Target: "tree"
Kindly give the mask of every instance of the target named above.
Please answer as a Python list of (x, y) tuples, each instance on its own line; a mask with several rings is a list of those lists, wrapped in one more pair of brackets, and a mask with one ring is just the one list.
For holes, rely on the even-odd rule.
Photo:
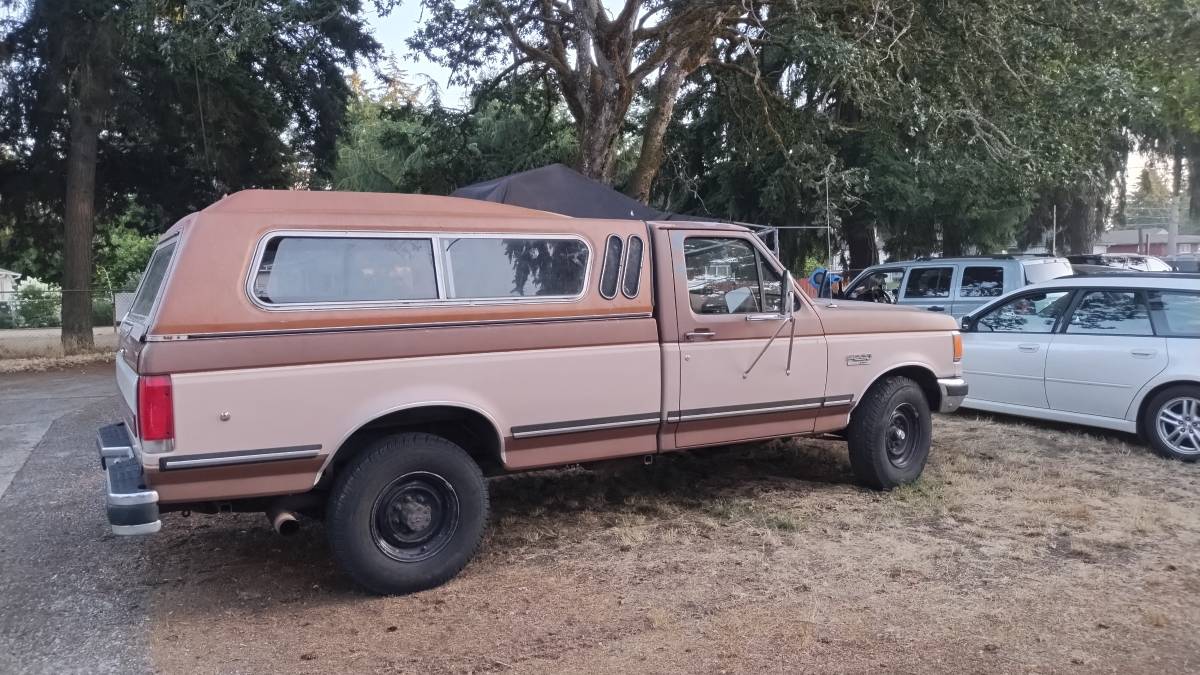
[[(13, 238), (51, 251), (57, 241), (64, 251), (61, 276), (65, 291), (88, 290), (92, 280), (92, 252), (95, 221), (124, 209), (130, 199), (155, 215), (150, 230), (203, 206), (228, 191), (250, 187), (286, 187), (301, 182), (321, 182), (327, 174), (349, 91), (340, 69), (378, 51), (359, 18), (360, 0), (221, 2), (217, 0), (29, 0), (22, 19), (7, 23), (0, 56), (5, 82), (0, 94), (0, 191), (0, 221), (19, 231)], [(91, 305), (85, 292), (66, 292), (63, 309), (63, 345), (68, 354), (91, 346)]]
[[(661, 143), (683, 80), (706, 61), (717, 39), (737, 39), (739, 25), (756, 20), (760, 3), (755, 0), (626, 0), (617, 14), (611, 15), (600, 0), (472, 0), (463, 4), (452, 0), (422, 0), (429, 18), (408, 43), (414, 50), (452, 69), (458, 82), (488, 86), (514, 72), (548, 72), (575, 122), (578, 147), (576, 166), (583, 175), (612, 183), (623, 129), (640, 86), (653, 80), (649, 121), (641, 130), (640, 157), (631, 185), (636, 196), (645, 200), (651, 180), (659, 168)], [(488, 82), (480, 81), (488, 66), (501, 67), (499, 76)]]

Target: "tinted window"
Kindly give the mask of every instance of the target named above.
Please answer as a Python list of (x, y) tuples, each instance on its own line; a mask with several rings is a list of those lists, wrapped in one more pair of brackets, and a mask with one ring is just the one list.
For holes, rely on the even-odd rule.
[(997, 297), (1003, 294), (1004, 276), (1002, 267), (965, 267), (963, 272), (959, 295), (963, 297), (977, 298), (992, 297)]
[(758, 256), (750, 244), (742, 239), (718, 238), (686, 238), (684, 247), (690, 304), (693, 312), (699, 314), (755, 313), (762, 311)]
[(1149, 308), (1154, 317), (1157, 330), (1160, 335), (1180, 337), (1200, 337), (1200, 294), (1183, 292), (1165, 291), (1148, 291)]
[(783, 276), (760, 257), (763, 299), (763, 311), (777, 313), (782, 312), (782, 306)]
[(623, 241), (617, 235), (610, 235), (606, 241), (605, 254), (601, 276), (600, 291), (602, 297), (611, 299), (616, 295), (621, 267), (621, 259), (623, 247)]
[(151, 310), (162, 288), (170, 261), (176, 246), (174, 241), (157, 249), (152, 256), (142, 277), (142, 281), (128, 314), (137, 317), (146, 317)]
[(1147, 308), (1137, 293), (1130, 291), (1093, 290), (1086, 293), (1073, 313), (1067, 328), (1067, 333), (1086, 334), (1137, 335), (1152, 335), (1153, 333)]
[(881, 270), (870, 273), (846, 294), (846, 299), (875, 302), (882, 302), (895, 304), (904, 275), (904, 270)]
[(1062, 260), (1053, 260), (1046, 262), (1042, 262), (1034, 264), (1028, 264), (1024, 266), (1026, 283), (1031, 284), (1072, 275), (1073, 271), (1070, 262)]
[(1066, 309), (1070, 299), (1070, 291), (1054, 291), (1056, 292), (1026, 294), (1013, 299), (982, 316), (977, 323), (979, 331), (988, 332), (1049, 333), (1053, 331), (1056, 321)]
[(938, 267), (934, 268), (911, 268), (905, 290), (905, 298), (911, 299), (930, 298), (944, 298), (950, 296), (950, 286), (953, 269), (952, 267)]
[(415, 238), (282, 236), (270, 240), (265, 250), (254, 283), (254, 294), (264, 302), (275, 304), (396, 301), (438, 298), (431, 240)]
[(553, 296), (568, 297), (579, 295), (584, 289), (588, 264), (588, 247), (579, 239), (473, 237), (441, 239), (445, 255), (448, 297), (458, 299), (474, 299)]
[(639, 289), (643, 252), (643, 242), (641, 238), (636, 236), (630, 236), (628, 244), (628, 249), (623, 278), (623, 292), (626, 297), (633, 298), (637, 296)]

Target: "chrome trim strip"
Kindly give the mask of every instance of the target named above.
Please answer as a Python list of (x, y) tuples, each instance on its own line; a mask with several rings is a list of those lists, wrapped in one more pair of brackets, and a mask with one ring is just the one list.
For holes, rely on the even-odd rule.
[(853, 395), (837, 395), (839, 396), (800, 400), (792, 402), (776, 402), (746, 406), (734, 406), (726, 408), (695, 409), (691, 411), (674, 411), (668, 414), (666, 419), (668, 423), (751, 415), (838, 406), (853, 402)]
[(707, 413), (680, 414), (673, 419), (669, 416), (667, 421), (688, 421), (738, 416), (754, 415), (775, 412), (782, 412), (818, 408), (823, 405), (818, 402), (783, 406), (778, 406), (746, 409)]
[(110, 525), (114, 535), (125, 536), (152, 534), (159, 532), (162, 526), (161, 520), (157, 520), (150, 523), (135, 525)]
[(518, 431), (522, 427), (513, 427), (512, 432), (513, 439), (520, 439), (579, 432), (642, 426), (659, 423), (661, 419), (659, 414), (655, 413), (630, 419), (618, 420), (605, 422), (599, 421), (592, 423), (582, 420), (577, 423), (564, 423), (563, 425), (543, 428)]
[(231, 465), (297, 459), (304, 459), (318, 457), (322, 445), (309, 445), (230, 452), (226, 453), (215, 453), (176, 457), (162, 457), (159, 461), (160, 470), (164, 471), (177, 469)]
[(276, 329), (188, 334), (181, 335), (177, 334), (149, 335), (144, 339), (148, 342), (166, 342), (187, 339), (213, 339), (247, 337), (266, 335), (309, 334), (418, 329), (466, 327), (496, 325), (510, 325), (571, 322), (653, 318), (653, 312), (639, 312), (637, 313), (586, 315), (575, 317), (548, 317), (512, 319), (501, 319), (449, 322), (438, 322), (309, 328)]
[(837, 395), (839, 396), (826, 397), (823, 402), (823, 405), (829, 406), (852, 402), (855, 397), (852, 395)]

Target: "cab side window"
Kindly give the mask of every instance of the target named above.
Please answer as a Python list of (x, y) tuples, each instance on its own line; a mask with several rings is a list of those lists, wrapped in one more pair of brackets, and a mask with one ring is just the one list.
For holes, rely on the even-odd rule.
[(1004, 280), (1003, 267), (985, 267), (969, 266), (964, 268), (958, 296), (966, 298), (997, 297), (1003, 294)]
[(715, 314), (740, 314), (779, 311), (781, 279), (760, 257), (752, 245), (743, 239), (731, 238), (687, 237), (683, 243), (690, 305), (696, 315)]
[(1071, 295), (1070, 291), (1057, 291), (1021, 295), (1003, 304), (982, 316), (977, 323), (978, 329), (983, 332), (1048, 333), (1053, 331), (1058, 319), (1066, 309), (1070, 301)]

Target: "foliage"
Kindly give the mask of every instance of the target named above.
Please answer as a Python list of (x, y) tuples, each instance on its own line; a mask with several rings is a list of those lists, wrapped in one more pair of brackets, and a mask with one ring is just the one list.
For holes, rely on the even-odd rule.
[(31, 279), (22, 282), (16, 289), (14, 303), (16, 307), (17, 327), (26, 328), (50, 327), (59, 325), (62, 291), (55, 285)]
[(102, 288), (131, 290), (135, 288), (156, 246), (158, 237), (151, 234), (142, 234), (141, 230), (146, 216), (145, 211), (134, 204), (113, 221), (103, 224), (97, 237), (94, 285)]

